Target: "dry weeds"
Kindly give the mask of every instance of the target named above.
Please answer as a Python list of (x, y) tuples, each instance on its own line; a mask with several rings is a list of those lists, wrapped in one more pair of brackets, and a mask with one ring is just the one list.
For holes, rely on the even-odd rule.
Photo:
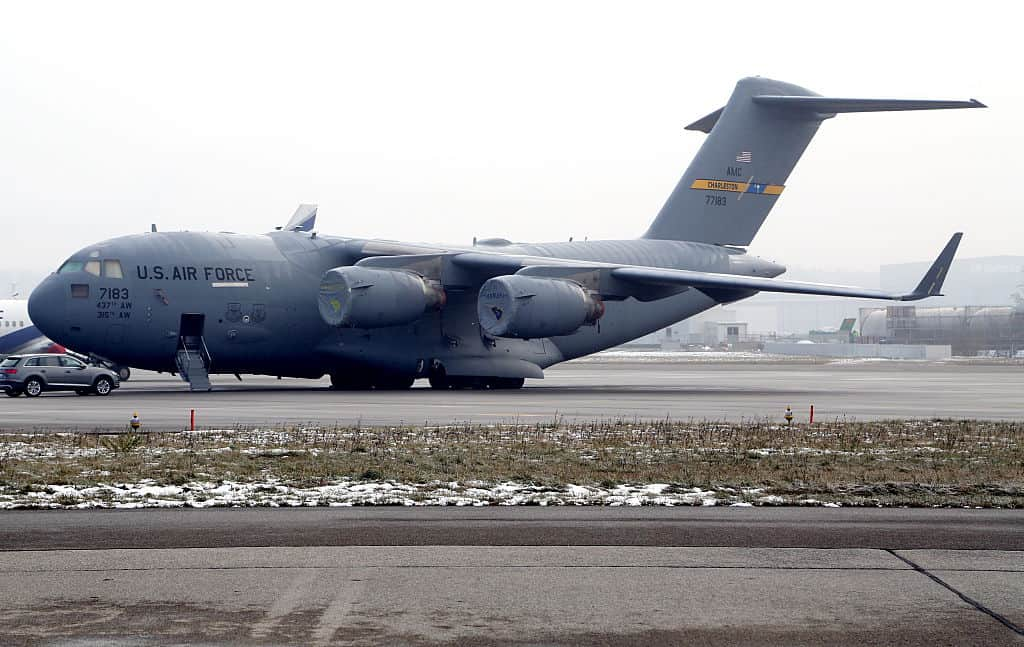
[(174, 486), (194, 480), (255, 482), (273, 478), (298, 487), (324, 486), (344, 478), (419, 483), (434, 481), (522, 482), (548, 486), (571, 484), (611, 486), (622, 483), (661, 483), (723, 491), (757, 488), (786, 502), (799, 498), (858, 505), (971, 506), (1021, 507), (1024, 503), (1024, 423), (962, 420), (895, 421), (865, 422), (838, 421), (786, 426), (765, 421), (735, 422), (616, 422), (484, 425), (469, 424), (438, 427), (326, 427), (313, 424), (266, 429), (248, 428), (111, 437), (72, 433), (0, 433), (0, 487), (22, 492), (48, 485), (90, 486), (105, 483), (129, 483), (149, 479)]

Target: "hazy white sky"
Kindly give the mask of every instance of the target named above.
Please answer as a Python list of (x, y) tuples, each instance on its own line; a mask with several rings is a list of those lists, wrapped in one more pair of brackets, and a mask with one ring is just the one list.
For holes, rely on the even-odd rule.
[(43, 275), (74, 250), (98, 240), (149, 228), (262, 232), (284, 223), (299, 202), (318, 202), (322, 233), (428, 241), (467, 242), (474, 236), (501, 236), (524, 241), (637, 237), (645, 230), (704, 138), (682, 126), (724, 104), (737, 78), (756, 74), (787, 80), (831, 96), (980, 99), (992, 107), (985, 110), (840, 116), (823, 124), (750, 251), (793, 265), (874, 270), (879, 264), (932, 258), (954, 230), (966, 231), (961, 257), (1024, 253), (1022, 173), (1024, 98), (1019, 16), (1014, 3), (731, 3), (727, 4), (548, 2), (328, 2), (6, 3), (0, 48), (0, 281)]

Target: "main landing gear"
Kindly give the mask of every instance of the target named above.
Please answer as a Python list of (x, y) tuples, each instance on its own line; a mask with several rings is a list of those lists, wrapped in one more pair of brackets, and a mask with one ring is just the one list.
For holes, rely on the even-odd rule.
[[(415, 380), (414, 376), (384, 373), (361, 372), (345, 373), (337, 372), (331, 374), (331, 389), (345, 391), (389, 390), (406, 390), (412, 387)], [(510, 378), (490, 376), (448, 376), (441, 372), (429, 377), (430, 388), (442, 390), (459, 390), (463, 389), (486, 390), (511, 390), (523, 388), (525, 382), (525, 378)]]
[(411, 388), (414, 382), (415, 377), (397, 374), (383, 374), (365, 373), (353, 374), (331, 373), (331, 388), (335, 390), (354, 391), (377, 390), (405, 390)]
[(436, 375), (429, 378), (430, 385), (433, 389), (446, 390), (450, 389), (454, 390), (465, 389), (483, 390), (487, 389), (494, 390), (509, 390), (522, 388), (525, 382), (525, 378), (512, 378), (477, 376), (458, 376)]

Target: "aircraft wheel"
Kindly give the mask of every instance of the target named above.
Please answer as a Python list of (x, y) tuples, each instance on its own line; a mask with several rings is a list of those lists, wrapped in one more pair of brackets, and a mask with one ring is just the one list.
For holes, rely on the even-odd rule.
[(483, 388), (483, 381), (478, 378), (470, 376), (452, 376), (447, 378), (452, 387), (449, 387), (456, 390), (467, 389), (478, 389)]
[(452, 385), (447, 376), (441, 375), (434, 376), (430, 376), (428, 380), (431, 388), (439, 390), (447, 390), (452, 388)]
[(119, 380), (123, 382), (129, 380), (131, 375), (131, 371), (129, 367), (117, 367), (116, 371), (118, 376)]
[(491, 378), (488, 383), (489, 388), (499, 390), (511, 390), (523, 388), (525, 382), (525, 378)]
[(411, 376), (393, 375), (380, 378), (374, 382), (374, 388), (381, 390), (407, 390), (413, 386), (415, 378)]
[(97, 378), (93, 386), (93, 391), (100, 396), (106, 396), (110, 394), (113, 388), (113, 384), (110, 378), (102, 376)]
[(24, 384), (24, 392), (27, 397), (38, 397), (42, 392), (44, 387), (42, 382), (39, 378), (31, 377)]
[(343, 375), (339, 373), (331, 373), (331, 380), (332, 383), (331, 388), (334, 390), (347, 391), (353, 391), (368, 390), (372, 387), (372, 383), (368, 378), (359, 376)]
[(91, 393), (89, 389), (76, 389), (75, 391), (77, 395), (82, 396), (87, 396)]
[(17, 397), (22, 394), (21, 393), (20, 391), (12, 389), (8, 390), (5, 390), (5, 394), (9, 397)]

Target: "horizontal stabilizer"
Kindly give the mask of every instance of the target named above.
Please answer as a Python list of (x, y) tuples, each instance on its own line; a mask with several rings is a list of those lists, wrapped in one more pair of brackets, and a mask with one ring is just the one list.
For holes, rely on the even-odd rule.
[(752, 97), (752, 101), (757, 104), (812, 112), (820, 114), (895, 111), (906, 111), (944, 109), (985, 108), (984, 104), (974, 99), (966, 100), (865, 99), (861, 98), (837, 98), (814, 96), (757, 95)]
[(705, 133), (710, 133), (712, 129), (719, 119), (726, 107), (722, 107), (703, 117), (685, 127), (686, 130), (698, 131)]
[(284, 228), (285, 231), (303, 231), (308, 232), (313, 230), (317, 214), (318, 205), (314, 204), (300, 204), (293, 215)]
[[(901, 111), (911, 111), (945, 109), (986, 108), (985, 104), (975, 99), (965, 100), (862, 99), (858, 98), (835, 98), (815, 96), (757, 95), (750, 98), (754, 103), (762, 105), (788, 108), (809, 113), (815, 119), (842, 113)], [(720, 118), (725, 107), (716, 110), (686, 126), (685, 130), (697, 131), (709, 134)]]

